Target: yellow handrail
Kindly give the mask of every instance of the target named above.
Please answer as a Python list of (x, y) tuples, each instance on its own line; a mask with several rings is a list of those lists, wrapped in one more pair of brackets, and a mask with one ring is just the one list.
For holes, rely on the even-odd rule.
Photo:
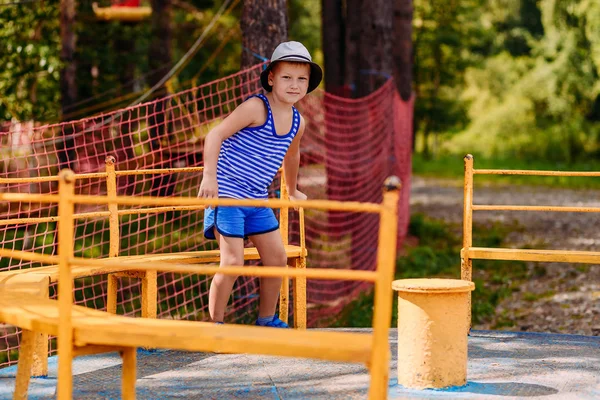
[(542, 176), (558, 176), (581, 177), (600, 177), (600, 172), (596, 171), (555, 171), (533, 170), (517, 170), (495, 169), (473, 169), (473, 174), (485, 175), (519, 175)]
[(374, 282), (376, 279), (376, 274), (372, 271), (321, 268), (313, 269), (293, 269), (285, 267), (269, 266), (233, 266), (223, 267), (206, 265), (169, 263), (157, 261), (147, 262), (130, 262), (124, 263), (118, 260), (104, 259), (74, 258), (69, 261), (71, 265), (77, 267), (81, 266), (104, 267), (118, 267), (122, 270), (172, 272), (179, 273), (192, 274), (213, 275), (217, 273), (227, 275), (239, 275), (261, 277), (279, 277), (283, 276), (292, 277), (304, 277), (312, 279), (333, 280), (349, 280)]

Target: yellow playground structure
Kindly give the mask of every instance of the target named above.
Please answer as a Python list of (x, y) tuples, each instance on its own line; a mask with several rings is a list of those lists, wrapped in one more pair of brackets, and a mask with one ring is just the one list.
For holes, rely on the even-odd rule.
[[(62, 170), (58, 176), (39, 179), (59, 179), (59, 195), (0, 193), (0, 201), (58, 204), (58, 215), (51, 217), (58, 222), (58, 256), (21, 251), (0, 250), (0, 255), (38, 262), (49, 266), (0, 273), (0, 321), (22, 328), (22, 338), (14, 398), (26, 398), (33, 365), (43, 370), (47, 349), (47, 335), (56, 335), (58, 339), (58, 381), (57, 398), (61, 400), (72, 398), (72, 363), (74, 356), (119, 351), (123, 360), (122, 399), (134, 399), (136, 395), (136, 349), (140, 347), (171, 349), (202, 352), (247, 353), (364, 363), (368, 368), (370, 375), (369, 399), (385, 399), (387, 395), (390, 352), (388, 340), (392, 308), (392, 286), (396, 256), (397, 210), (400, 186), (399, 180), (393, 177), (386, 180), (382, 204), (318, 200), (290, 201), (284, 192), (281, 199), (250, 200), (117, 196), (115, 180), (116, 175), (164, 173), (174, 172), (178, 169), (158, 170), (114, 171), (114, 160), (109, 159), (106, 173), (75, 175), (71, 170)], [(208, 264), (219, 260), (218, 251), (210, 251), (122, 257), (118, 255), (119, 216), (129, 213), (154, 213), (168, 210), (197, 209), (216, 205), (223, 206), (234, 205), (257, 206), (281, 209), (281, 230), (287, 241), (287, 211), (291, 206), (300, 208), (301, 246), (291, 246), (285, 241), (289, 266), (235, 267), (221, 268)], [(287, 320), (287, 306), (290, 278), (293, 278), (295, 329), (290, 330), (238, 325), (216, 325), (208, 322), (156, 319), (156, 275), (158, 271), (212, 275), (216, 273), (252, 276), (283, 276), (281, 318)], [(380, 216), (376, 271), (365, 271), (342, 269), (307, 269), (302, 217), (302, 208), (324, 210), (371, 213)], [(372, 333), (321, 331), (306, 330), (306, 279), (369, 281), (375, 284), (373, 328)], [(105, 259), (74, 257), (74, 220), (90, 216), (75, 213), (75, 204), (106, 205), (107, 211), (94, 213), (109, 218), (111, 236), (110, 257)], [(73, 278), (108, 273), (108, 312), (96, 310), (73, 304)], [(116, 315), (116, 278), (121, 274), (142, 278), (142, 319)], [(107, 194), (98, 196), (75, 194), (74, 182), (83, 175), (96, 175), (107, 180)], [(58, 282), (58, 300), (48, 299), (48, 286), (53, 281)], [(258, 259), (257, 249), (246, 249), (245, 259)], [(140, 206), (145, 208), (119, 210), (119, 206)]]

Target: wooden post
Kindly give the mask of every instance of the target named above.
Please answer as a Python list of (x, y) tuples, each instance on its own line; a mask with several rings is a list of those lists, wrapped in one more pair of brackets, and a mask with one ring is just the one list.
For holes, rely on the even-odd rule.
[(380, 216), (379, 239), (377, 263), (377, 278), (375, 284), (375, 290), (373, 324), (373, 342), (370, 366), (371, 382), (369, 392), (369, 399), (374, 400), (387, 398), (390, 353), (389, 344), (389, 330), (391, 321), (392, 305), (392, 282), (394, 278), (396, 261), (397, 222), (398, 218), (397, 211), (401, 183), (398, 177), (393, 176), (386, 179), (384, 186), (383, 207)]
[[(120, 245), (120, 235), (118, 209), (118, 204), (114, 202), (108, 202), (109, 220), (109, 257), (118, 257)], [(105, 162), (105, 166), (107, 174), (106, 182), (107, 188), (107, 195), (109, 199), (117, 197), (117, 186), (115, 168), (115, 158), (111, 156), (107, 156)], [(107, 312), (114, 314), (117, 312), (118, 288), (118, 277), (114, 274), (108, 274), (107, 293)]]
[[(465, 251), (472, 246), (472, 229), (473, 185), (473, 155), (467, 154), (464, 158), (464, 193), (463, 216), (463, 249), (461, 252), (461, 280), (472, 281), (472, 261), (469, 256), (465, 256)], [(471, 323), (472, 296), (471, 292), (468, 292), (468, 308), (469, 312), (468, 321), (468, 328), (470, 331)]]
[[(289, 292), (290, 280), (287, 276), (282, 278), (282, 282), (280, 290), (279, 318), (288, 324), (289, 310)], [(283, 245), (285, 246), (289, 244), (289, 207), (280, 207), (280, 229)], [(280, 181), (280, 198), (283, 199), (289, 200), (289, 195), (285, 178), (285, 171), (282, 169)]]
[(59, 306), (58, 360), (58, 381), (57, 400), (70, 400), (72, 396), (72, 371), (73, 349), (73, 334), (71, 314), (73, 291), (73, 283), (69, 260), (73, 257), (74, 237), (74, 205), (73, 200), (75, 175), (70, 169), (60, 171), (59, 180), (58, 232), (59, 244), (58, 248), (59, 264), (58, 298)]

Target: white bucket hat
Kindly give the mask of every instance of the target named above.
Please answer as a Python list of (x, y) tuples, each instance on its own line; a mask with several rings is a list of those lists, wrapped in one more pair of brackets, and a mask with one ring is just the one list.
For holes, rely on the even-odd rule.
[(272, 88), (268, 81), (268, 75), (275, 63), (280, 61), (295, 62), (300, 62), (309, 64), (310, 68), (310, 72), (309, 83), (307, 93), (309, 93), (315, 89), (321, 82), (323, 73), (321, 67), (317, 64), (313, 62), (310, 54), (304, 45), (295, 41), (291, 41), (287, 42), (283, 42), (277, 46), (272, 55), (270, 64), (267, 67), (261, 74), (261, 84), (266, 91), (271, 92)]

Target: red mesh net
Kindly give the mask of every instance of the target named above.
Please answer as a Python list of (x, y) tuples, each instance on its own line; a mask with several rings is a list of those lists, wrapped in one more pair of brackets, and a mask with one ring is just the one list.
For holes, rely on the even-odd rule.
[[(202, 166), (203, 139), (209, 130), (249, 95), (261, 91), (258, 76), (263, 66), (259, 65), (229, 77), (141, 105), (86, 119), (53, 125), (35, 126), (31, 123), (16, 123), (0, 126), (0, 178), (55, 177), (61, 168), (69, 167), (77, 173), (105, 172), (105, 157), (115, 156), (117, 170), (124, 170)], [(380, 202), (382, 197), (382, 183), (388, 175), (396, 174), (403, 180), (403, 188), (400, 202), (399, 245), (406, 234), (411, 170), (412, 102), (401, 102), (391, 80), (374, 93), (363, 99), (345, 99), (316, 90), (297, 105), (308, 124), (301, 145), (301, 162), (299, 186), (310, 198)], [(378, 222), (374, 215), (306, 210), (306, 236), (309, 268), (351, 266), (356, 269), (374, 269), (376, 261)], [(211, 249), (216, 248), (216, 242), (206, 240), (202, 233), (202, 210), (126, 215), (120, 218), (120, 256)], [(0, 208), (0, 241), (2, 248), (56, 254), (56, 222), (48, 219), (38, 223), (12, 223), (6, 219), (56, 216), (56, 206), (27, 203), (1, 203)], [(210, 277), (169, 273), (161, 273), (158, 278), (158, 317), (197, 320), (208, 320), (207, 299)], [(177, 172), (170, 174), (120, 176), (117, 181), (119, 195), (196, 196), (202, 174)], [(322, 326), (361, 291), (369, 287), (357, 282), (319, 281), (308, 280), (308, 326)], [(109, 250), (109, 227), (107, 217), (100, 216), (76, 221), (75, 255), (93, 258), (107, 257)], [(227, 322), (250, 323), (255, 317), (258, 294), (258, 279), (241, 277), (236, 283), (226, 315)], [(106, 309), (106, 275), (75, 280), (76, 303), (99, 309)], [(118, 299), (118, 313), (136, 316), (141, 315), (140, 280), (121, 277)], [(19, 343), (18, 329), (10, 326), (0, 326), (0, 366), (14, 364)], [(9, 183), (0, 179), (0, 192), (57, 193), (57, 181)], [(77, 180), (76, 193), (103, 194), (107, 191), (105, 178), (91, 178)], [(37, 263), (2, 257), (0, 261), (0, 271), (40, 267)], [(291, 210), (290, 244), (299, 244), (297, 213)], [(76, 212), (105, 211), (105, 206), (78, 206)], [(271, 189), (272, 196), (278, 194), (277, 178)], [(55, 296), (56, 287), (51, 287), (51, 296)]]

